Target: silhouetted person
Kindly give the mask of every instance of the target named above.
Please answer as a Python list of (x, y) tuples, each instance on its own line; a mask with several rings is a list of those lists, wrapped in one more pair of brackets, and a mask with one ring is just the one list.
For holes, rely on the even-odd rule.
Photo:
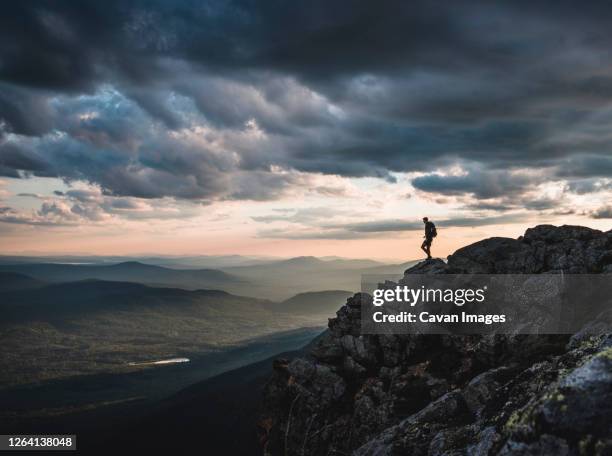
[(422, 219), (425, 225), (424, 240), (420, 248), (427, 254), (427, 258), (430, 259), (432, 258), (430, 250), (433, 238), (437, 236), (437, 231), (434, 223), (429, 221), (427, 216)]

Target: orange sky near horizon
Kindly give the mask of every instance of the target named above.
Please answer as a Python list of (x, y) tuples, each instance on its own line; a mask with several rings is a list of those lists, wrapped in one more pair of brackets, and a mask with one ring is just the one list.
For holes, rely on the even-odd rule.
[[(10, 238), (0, 237), (0, 253), (5, 254), (47, 255), (60, 254), (89, 255), (227, 255), (234, 254), (258, 256), (290, 257), (303, 256), (337, 256), (349, 258), (364, 258), (391, 261), (407, 261), (424, 257), (419, 247), (422, 241), (421, 231), (389, 232), (382, 236), (369, 239), (266, 239), (245, 233), (241, 235), (229, 232), (210, 233), (193, 231), (176, 233), (172, 231), (143, 235), (136, 232), (128, 232), (121, 235), (111, 231), (97, 232), (91, 229), (69, 230), (56, 229), (41, 236), (36, 234), (36, 227), (29, 227), (13, 234)], [(499, 236), (515, 238), (523, 234), (526, 229), (538, 223), (520, 223), (522, 224), (495, 225), (471, 228), (438, 228), (438, 236), (434, 241), (431, 252), (434, 256), (444, 258), (459, 248), (485, 238)], [(592, 227), (604, 230), (609, 229), (604, 221), (593, 221)]]
[[(422, 217), (426, 215), (437, 224), (439, 234), (432, 247), (433, 256), (445, 257), (461, 247), (491, 236), (519, 237), (528, 228), (540, 224), (571, 224), (588, 226), (606, 231), (611, 228), (610, 219), (595, 219), (587, 209), (607, 203), (608, 192), (601, 192), (598, 200), (588, 195), (567, 195), (559, 185), (546, 184), (537, 189), (538, 194), (548, 194), (559, 199), (568, 215), (555, 215), (553, 211), (514, 210), (500, 216), (494, 211), (475, 211), (465, 207), (472, 201), (467, 197), (437, 199), (416, 190), (410, 185), (411, 174), (397, 174), (397, 181), (392, 183), (373, 178), (351, 179), (318, 175), (309, 176), (309, 181), (326, 188), (340, 189), (340, 195), (322, 195), (305, 186), (271, 201), (223, 201), (208, 205), (192, 201), (161, 199), (118, 198), (105, 195), (98, 187), (82, 182), (67, 183), (53, 178), (9, 179), (0, 180), (0, 201), (17, 209), (8, 213), (11, 222), (0, 220), (0, 254), (52, 255), (56, 254), (95, 255), (240, 255), (283, 257), (310, 256), (331, 256), (378, 259), (396, 262), (422, 258)], [(114, 207), (115, 203), (128, 201), (128, 209)]]

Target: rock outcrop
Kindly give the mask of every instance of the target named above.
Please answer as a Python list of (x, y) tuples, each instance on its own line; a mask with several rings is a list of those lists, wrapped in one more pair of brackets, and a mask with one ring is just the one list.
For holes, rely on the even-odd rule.
[[(360, 335), (360, 304), (368, 295), (355, 294), (329, 322), (329, 329), (311, 351), (308, 358), (276, 361), (273, 375), (264, 392), (262, 441), (265, 455), (353, 455), (364, 456), (401, 455), (569, 455), (612, 454), (612, 336), (606, 329), (567, 336), (542, 336)], [(603, 232), (582, 227), (541, 225), (528, 230), (520, 239), (490, 238), (463, 248), (448, 257), (448, 261), (427, 260), (408, 270), (404, 274), (485, 273), (612, 273), (612, 232)]]

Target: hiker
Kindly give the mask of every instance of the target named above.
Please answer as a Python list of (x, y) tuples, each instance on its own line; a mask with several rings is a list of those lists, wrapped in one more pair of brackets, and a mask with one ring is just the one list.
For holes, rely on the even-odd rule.
[(427, 217), (423, 217), (423, 221), (425, 225), (424, 240), (420, 248), (427, 254), (427, 258), (430, 259), (432, 258), (430, 250), (433, 238), (437, 236), (437, 231), (434, 223), (429, 221)]

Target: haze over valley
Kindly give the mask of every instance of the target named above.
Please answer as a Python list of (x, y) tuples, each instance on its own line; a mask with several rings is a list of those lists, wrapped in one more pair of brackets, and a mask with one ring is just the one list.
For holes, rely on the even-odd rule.
[[(0, 257), (0, 343), (4, 347), (0, 365), (0, 395), (6, 399), (7, 407), (0, 416), (0, 422), (44, 421), (46, 417), (59, 415), (68, 420), (84, 411), (127, 406), (138, 415), (144, 412), (146, 404), (169, 395), (191, 384), (225, 371), (258, 361), (282, 351), (299, 349), (320, 333), (337, 310), (360, 286), (361, 275), (369, 273), (401, 273), (408, 264), (388, 264), (368, 260), (304, 257), (285, 259), (240, 257), (94, 257), (10, 257)], [(181, 359), (179, 365), (159, 361)]]

